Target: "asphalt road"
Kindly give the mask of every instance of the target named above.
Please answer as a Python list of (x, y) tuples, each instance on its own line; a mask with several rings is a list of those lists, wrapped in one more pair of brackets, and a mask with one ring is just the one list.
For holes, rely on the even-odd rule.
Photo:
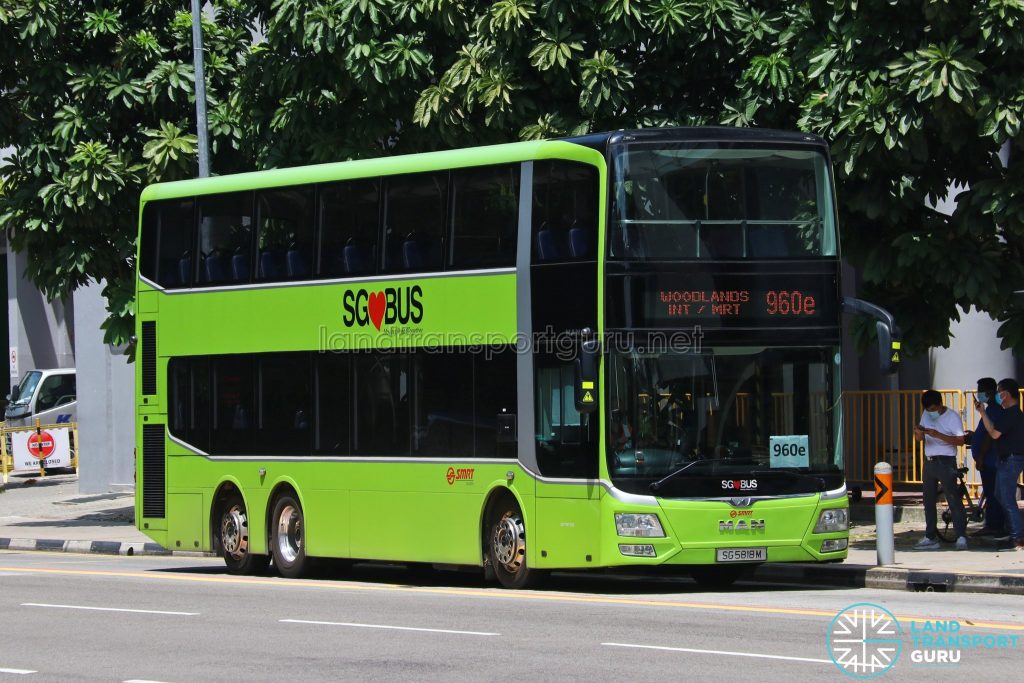
[[(733, 681), (851, 679), (834, 665), (827, 643), (837, 614), (854, 603), (876, 603), (894, 614), (902, 631), (899, 659), (881, 678), (916, 680), (1016, 680), (1024, 648), (1024, 598), (1011, 596), (775, 587), (741, 585), (722, 592), (707, 592), (685, 579), (616, 577), (580, 574), (555, 575), (543, 591), (512, 592), (486, 586), (476, 575), (447, 572), (426, 573), (379, 565), (333, 566), (316, 578), (305, 580), (228, 576), (219, 560), (200, 558), (119, 557), (0, 551), (0, 680), (208, 681), (259, 680), (470, 680), (474, 681), (623, 680), (690, 680), (708, 677)], [(956, 648), (958, 661), (939, 666), (913, 662), (914, 652), (935, 651), (912, 638), (934, 634), (936, 620), (978, 645)]]

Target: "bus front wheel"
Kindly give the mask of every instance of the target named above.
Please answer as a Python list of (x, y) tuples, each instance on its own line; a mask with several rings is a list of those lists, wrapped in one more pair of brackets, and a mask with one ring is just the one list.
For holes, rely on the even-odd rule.
[(505, 588), (520, 589), (534, 585), (541, 577), (541, 572), (528, 566), (526, 547), (526, 528), (522, 513), (517, 503), (510, 499), (505, 499), (494, 505), (487, 527), (487, 546), (489, 561), (500, 584)]
[(274, 565), (281, 576), (288, 578), (297, 578), (302, 576), (308, 571), (309, 561), (305, 553), (304, 534), (304, 518), (300, 504), (292, 494), (284, 494), (277, 499), (272, 518), (272, 549)]
[(257, 555), (249, 552), (249, 527), (248, 514), (243, 500), (237, 492), (231, 492), (224, 500), (220, 508), (218, 523), (218, 531), (221, 550), (229, 573), (234, 574), (255, 574), (266, 568), (269, 558), (265, 555)]

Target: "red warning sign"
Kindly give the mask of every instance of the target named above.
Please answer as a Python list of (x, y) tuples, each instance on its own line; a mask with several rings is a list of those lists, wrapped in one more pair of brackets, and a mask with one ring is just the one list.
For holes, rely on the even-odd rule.
[(33, 433), (28, 437), (27, 444), (27, 449), (30, 455), (38, 459), (42, 460), (47, 458), (54, 453), (55, 445), (55, 441), (52, 435), (45, 431)]

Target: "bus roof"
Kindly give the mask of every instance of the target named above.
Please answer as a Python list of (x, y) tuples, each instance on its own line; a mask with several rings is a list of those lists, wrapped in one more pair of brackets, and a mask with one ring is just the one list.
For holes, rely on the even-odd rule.
[(302, 184), (459, 168), (551, 158), (566, 158), (594, 164), (601, 164), (604, 158), (593, 150), (568, 141), (548, 140), (523, 142), (358, 160), (259, 171), (155, 184), (144, 189), (141, 196), (142, 202), (171, 198)]
[(827, 144), (821, 137), (812, 134), (780, 130), (718, 126), (672, 127), (640, 129), (625, 129), (552, 140), (532, 141), (310, 165), (185, 180), (151, 185), (144, 189), (141, 196), (143, 202), (189, 196), (361, 178), (553, 158), (571, 159), (593, 164), (601, 164), (609, 145), (624, 142), (718, 142), (764, 144), (806, 145), (820, 147), (827, 154)]

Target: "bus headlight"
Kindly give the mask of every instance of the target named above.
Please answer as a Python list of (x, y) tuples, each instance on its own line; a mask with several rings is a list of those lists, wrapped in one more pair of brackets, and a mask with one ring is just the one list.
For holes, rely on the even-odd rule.
[(818, 521), (814, 529), (814, 533), (824, 533), (846, 531), (849, 529), (849, 523), (848, 510), (845, 508), (824, 509), (821, 513)]
[(638, 537), (665, 537), (664, 531), (657, 515), (648, 513), (641, 514), (629, 513), (615, 513), (615, 519), (616, 529), (619, 536)]

